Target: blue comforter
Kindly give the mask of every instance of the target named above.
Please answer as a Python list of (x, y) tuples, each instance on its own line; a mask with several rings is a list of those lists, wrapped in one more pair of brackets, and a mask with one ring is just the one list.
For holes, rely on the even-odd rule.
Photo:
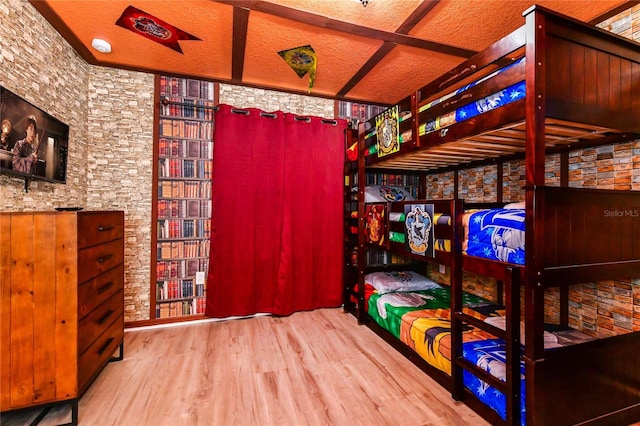
[(479, 211), (472, 214), (469, 220), (467, 255), (523, 265), (525, 260), (525, 209), (493, 209)]
[[(505, 344), (503, 340), (499, 339), (489, 339), (463, 343), (463, 357), (480, 368), (488, 372), (504, 381), (506, 372)], [(472, 374), (463, 369), (463, 384), (468, 389), (481, 401), (499, 414), (503, 420), (506, 420), (506, 396), (501, 392), (482, 381)], [(520, 389), (521, 401), (521, 425), (525, 425), (526, 418), (525, 411), (525, 400), (524, 361), (520, 360), (521, 385)]]

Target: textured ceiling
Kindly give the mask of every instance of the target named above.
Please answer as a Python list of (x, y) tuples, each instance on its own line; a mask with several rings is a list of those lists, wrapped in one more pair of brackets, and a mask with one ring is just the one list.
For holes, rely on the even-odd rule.
[[(209, 0), (30, 0), (33, 5), (79, 53), (88, 63), (132, 70), (208, 79), (221, 82), (303, 94), (308, 94), (309, 76), (299, 77), (277, 52), (310, 44), (317, 56), (317, 73), (310, 95), (380, 104), (393, 104), (523, 24), (522, 12), (537, 4), (586, 22), (596, 23), (631, 6), (634, 2), (615, 0), (541, 0), (535, 1), (515, 0), (370, 0), (366, 8), (357, 0), (281, 0), (277, 1)], [(124, 12), (132, 8), (154, 18), (160, 27), (183, 31), (190, 36), (171, 44), (148, 37), (117, 24)], [(95, 37), (107, 40), (112, 46), (112, 53), (100, 53), (90, 46)]]

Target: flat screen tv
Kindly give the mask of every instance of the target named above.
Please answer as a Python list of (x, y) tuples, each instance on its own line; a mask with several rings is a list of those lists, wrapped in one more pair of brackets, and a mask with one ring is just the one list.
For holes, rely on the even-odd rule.
[(43, 111), (0, 85), (0, 173), (14, 176), (60, 183), (66, 183), (66, 178), (69, 126)]

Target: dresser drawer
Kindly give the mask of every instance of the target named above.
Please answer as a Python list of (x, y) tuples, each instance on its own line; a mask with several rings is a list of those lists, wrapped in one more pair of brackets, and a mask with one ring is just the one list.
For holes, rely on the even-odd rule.
[(78, 257), (78, 282), (83, 283), (88, 280), (91, 279), (123, 262), (124, 252), (124, 243), (123, 239), (118, 239), (113, 241), (79, 250)]
[(124, 337), (124, 316), (120, 315), (104, 332), (97, 340), (93, 342), (85, 352), (79, 356), (78, 363), (78, 389), (80, 396), (86, 389), (86, 388), (102, 369), (102, 368), (114, 354)]
[(120, 290), (78, 322), (78, 353), (82, 354), (100, 335), (106, 329), (115, 321), (123, 315), (123, 290)]
[(117, 266), (94, 278), (80, 285), (78, 289), (78, 318), (81, 319), (114, 294), (123, 288), (123, 273), (124, 267), (122, 263)]
[(78, 214), (78, 247), (83, 248), (124, 237), (124, 213), (119, 211), (117, 212), (84, 212)]

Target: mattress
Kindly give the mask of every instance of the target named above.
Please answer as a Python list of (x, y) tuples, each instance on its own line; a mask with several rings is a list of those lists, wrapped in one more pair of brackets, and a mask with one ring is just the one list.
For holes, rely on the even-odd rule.
[[(386, 293), (381, 295), (375, 292), (371, 293), (366, 305), (369, 314), (373, 320), (415, 351), (431, 365), (447, 374), (451, 375), (450, 344), (451, 319), (450, 304), (450, 290), (447, 286), (422, 291)], [(480, 319), (484, 319), (490, 316), (497, 316), (503, 313), (501, 306), (480, 297), (465, 293), (463, 297), (464, 312)], [(473, 327), (466, 327), (464, 334), (464, 341), (484, 340), (494, 336), (484, 331)]]

